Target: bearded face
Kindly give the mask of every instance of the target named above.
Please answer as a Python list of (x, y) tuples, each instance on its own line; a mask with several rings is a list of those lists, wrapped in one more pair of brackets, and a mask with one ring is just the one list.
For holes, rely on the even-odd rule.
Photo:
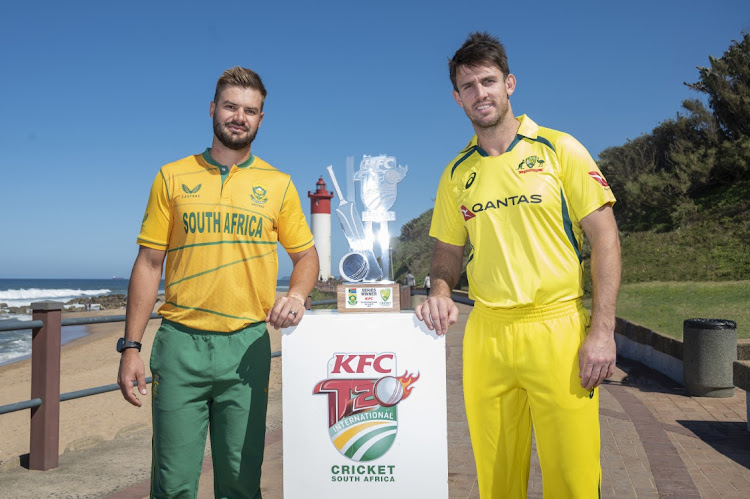
[(233, 150), (240, 150), (248, 148), (255, 138), (263, 117), (263, 98), (259, 91), (252, 88), (245, 88), (234, 86), (230, 86), (223, 89), (218, 97), (218, 102), (211, 104), (211, 113), (214, 133), (217, 140), (226, 147)]
[(505, 120), (514, 120), (511, 109), (509, 99), (515, 89), (515, 77), (511, 75), (505, 76), (497, 66), (488, 64), (473, 66), (461, 66), (457, 72), (456, 83), (458, 90), (453, 92), (454, 97), (459, 106), (463, 109), (477, 131), (481, 129), (491, 129), (496, 127)]
[(233, 150), (240, 150), (250, 146), (257, 134), (258, 127), (252, 128), (245, 124), (239, 122), (233, 119), (226, 122), (219, 121), (219, 113), (215, 113), (213, 120), (213, 130), (215, 135), (224, 146)]

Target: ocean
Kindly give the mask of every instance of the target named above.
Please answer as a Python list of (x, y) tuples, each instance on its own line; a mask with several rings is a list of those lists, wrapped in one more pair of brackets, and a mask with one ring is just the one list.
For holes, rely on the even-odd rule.
[[(28, 306), (33, 302), (48, 300), (66, 302), (75, 298), (88, 297), (95, 297), (116, 294), (127, 294), (129, 280), (122, 278), (113, 278), (109, 279), (0, 279), (0, 320), (12, 319), (23, 320), (31, 320), (31, 315), (11, 313), (8, 307), (17, 307)], [(0, 332), (0, 366), (31, 357), (31, 329)], [(87, 326), (64, 326), (61, 333), (63, 344), (86, 335), (88, 331)], [(277, 284), (277, 290), (282, 291), (288, 289), (288, 279), (280, 279)], [(164, 293), (163, 280), (159, 290), (160, 295)]]

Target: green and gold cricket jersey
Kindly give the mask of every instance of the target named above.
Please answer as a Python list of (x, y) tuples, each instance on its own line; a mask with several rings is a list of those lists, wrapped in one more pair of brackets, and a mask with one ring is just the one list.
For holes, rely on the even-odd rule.
[(278, 267), (277, 242), (292, 254), (313, 247), (313, 238), (301, 208), (299, 196), (289, 176), (279, 171), (258, 157), (252, 156), (242, 164), (229, 167), (217, 164), (211, 157), (208, 148), (204, 153), (191, 156), (161, 167), (153, 184), (137, 244), (167, 252), (165, 279), (165, 303), (158, 312), (166, 319), (195, 329), (226, 332), (236, 331), (256, 322), (263, 321), (274, 302)]
[(520, 125), (517, 136), (504, 154), (492, 157), (479, 147), (475, 136), (468, 145), (446, 168), (441, 177), (431, 226), (430, 235), (448, 244), (464, 246), (467, 236), (473, 248), (467, 268), (471, 298), (488, 307), (509, 308), (544, 305), (576, 299), (583, 295), (581, 250), (584, 235), (579, 221), (602, 206), (615, 203), (615, 199), (605, 179), (586, 149), (569, 134), (539, 126), (525, 115), (518, 118)]

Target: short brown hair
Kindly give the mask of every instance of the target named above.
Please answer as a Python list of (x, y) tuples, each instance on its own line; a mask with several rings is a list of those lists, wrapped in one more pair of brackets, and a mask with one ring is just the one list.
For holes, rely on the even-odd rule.
[(236, 66), (225, 71), (217, 81), (214, 102), (217, 103), (218, 97), (225, 87), (232, 86), (237, 86), (243, 88), (251, 88), (260, 92), (262, 96), (261, 110), (267, 94), (267, 92), (259, 75), (250, 69)]
[(457, 69), (462, 66), (474, 67), (484, 63), (488, 63), (495, 64), (502, 72), (506, 79), (510, 72), (504, 45), (495, 37), (486, 32), (472, 32), (468, 37), (462, 46), (458, 49), (449, 63), (450, 78), (453, 85), (454, 90), (458, 91), (456, 80)]

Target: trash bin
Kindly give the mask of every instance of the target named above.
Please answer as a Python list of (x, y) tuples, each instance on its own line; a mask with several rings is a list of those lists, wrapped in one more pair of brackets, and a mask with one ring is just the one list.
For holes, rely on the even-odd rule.
[(683, 324), (683, 380), (690, 394), (694, 396), (709, 397), (730, 397), (734, 394), (733, 373), (733, 363), (737, 358), (737, 341), (736, 322), (730, 320), (716, 319), (704, 319), (697, 318), (685, 320)]

